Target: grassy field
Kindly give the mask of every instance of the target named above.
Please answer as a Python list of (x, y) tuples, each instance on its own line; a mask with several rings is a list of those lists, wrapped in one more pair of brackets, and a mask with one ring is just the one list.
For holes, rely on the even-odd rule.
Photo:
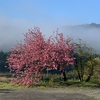
[[(89, 81), (91, 82), (83, 82), (85, 81), (81, 82), (78, 80), (68, 80), (65, 82), (62, 80), (60, 75), (49, 75), (51, 76), (46, 76), (46, 77), (42, 79), (38, 85), (39, 86), (34, 86), (34, 85), (30, 88), (43, 88), (43, 89), (51, 87), (52, 88), (57, 88), (62, 87), (60, 88), (67, 87), (91, 87), (89, 88), (95, 87), (100, 88), (100, 83), (93, 82)], [(0, 74), (0, 89), (7, 89), (22, 88), (27, 88), (24, 86), (16, 85), (11, 82), (12, 77), (10, 77), (12, 76), (6, 73), (7, 74), (2, 73), (4, 74)]]

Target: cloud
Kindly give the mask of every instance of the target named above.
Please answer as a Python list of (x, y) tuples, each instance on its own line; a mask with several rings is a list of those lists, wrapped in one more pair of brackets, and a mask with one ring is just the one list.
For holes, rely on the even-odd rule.
[(30, 23), (27, 22), (23, 20), (17, 20), (9, 19), (3, 16), (0, 16), (0, 50), (3, 49), (4, 50), (9, 49), (18, 41), (22, 40), (23, 38), (23, 33), (27, 32), (27, 29), (31, 26)]
[(82, 39), (85, 43), (91, 47), (93, 47), (97, 53), (100, 53), (100, 45), (99, 47), (100, 43), (100, 25), (98, 24), (93, 24), (95, 25), (91, 24), (82, 24), (84, 25), (80, 25), (68, 26), (63, 26), (62, 29), (65, 35), (66, 34), (67, 34), (76, 41), (78, 41), (78, 39)]
[(39, 23), (39, 21), (35, 22), (37, 21), (30, 22), (28, 18), (28, 20), (18, 19), (12, 19), (6, 16), (4, 16), (0, 15), (0, 50), (2, 50), (6, 51), (11, 50), (11, 46), (12, 48), (17, 42), (17, 41), (21, 42), (19, 41), (23, 41), (24, 37), (23, 33), (24, 34), (29, 30), (27, 29), (34, 28), (34, 26), (36, 26), (40, 28), (43, 33), (44, 36), (45, 34), (45, 37), (49, 37), (52, 33), (53, 35), (53, 31), (57, 29), (56, 24), (52, 23), (54, 22), (49, 20), (47, 21), (44, 20), (44, 23), (40, 21)]
[(77, 41), (79, 39), (81, 39), (86, 42), (89, 46), (93, 47), (96, 51), (100, 53), (100, 46), (99, 48), (100, 42), (100, 25), (98, 24), (92, 24), (76, 25), (72, 25), (74, 26), (69, 25), (61, 26), (59, 21), (59, 25), (55, 20), (54, 23), (52, 19), (48, 20), (42, 20), (45, 22), (39, 21), (41, 22), (37, 21), (37, 22), (33, 20), (33, 22), (28, 20), (20, 19), (12, 19), (6, 16), (0, 15), (0, 50), (4, 50), (5, 51), (10, 50), (10, 48), (14, 46), (17, 42), (18, 41), (23, 41), (24, 37), (23, 33), (24, 34), (29, 30), (27, 29), (34, 28), (34, 26), (38, 26), (46, 37), (47, 37), (53, 34), (53, 31), (56, 31), (58, 27), (59, 33), (62, 32), (63, 32), (65, 36), (67, 35)]

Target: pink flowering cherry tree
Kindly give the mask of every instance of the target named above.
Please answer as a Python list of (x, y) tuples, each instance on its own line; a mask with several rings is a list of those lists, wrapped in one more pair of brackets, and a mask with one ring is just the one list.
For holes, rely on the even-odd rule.
[(46, 53), (50, 55), (48, 56), (52, 58), (48, 58), (48, 59), (52, 65), (53, 69), (55, 69), (61, 71), (63, 75), (64, 81), (66, 81), (66, 74), (65, 73), (66, 69), (69, 65), (73, 65), (74, 63), (74, 53), (73, 49), (74, 51), (73, 47), (73, 43), (71, 43), (71, 39), (70, 38), (64, 39), (64, 37), (62, 33), (58, 34), (58, 32), (55, 37), (51, 38), (50, 42), (52, 43), (51, 46), (51, 48), (47, 48), (50, 50), (50, 53)]
[(70, 64), (74, 64), (73, 48), (73, 44), (69, 42), (71, 41), (70, 38), (64, 39), (63, 34), (59, 34), (57, 33), (55, 37), (51, 37), (47, 39), (42, 35), (42, 33), (39, 28), (35, 27), (32, 31), (32, 29), (28, 31), (25, 35), (25, 38), (23, 43), (20, 43), (15, 46), (12, 50), (12, 52), (8, 58), (9, 67), (10, 71), (14, 73), (14, 75), (13, 82), (17, 84), (22, 84), (27, 86), (31, 86), (33, 84), (38, 84), (40, 80), (44, 69), (52, 69), (59, 70), (63, 73), (64, 79), (65, 81), (66, 79), (65, 70), (68, 65)]

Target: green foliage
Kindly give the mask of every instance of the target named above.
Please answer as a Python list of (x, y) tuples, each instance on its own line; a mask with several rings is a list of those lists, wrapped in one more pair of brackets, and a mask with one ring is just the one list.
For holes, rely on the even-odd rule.
[(97, 72), (94, 70), (97, 70), (97, 65), (99, 68), (97, 61), (96, 62), (96, 57), (100, 56), (93, 53), (94, 50), (86, 45), (82, 40), (79, 40), (79, 43), (76, 43), (75, 46), (75, 51), (76, 49), (75, 56), (76, 60), (75, 61), (75, 65), (78, 75), (78, 76), (81, 82), (82, 81), (86, 81), (86, 82), (90, 81), (91, 77), (96, 73), (93, 72)]

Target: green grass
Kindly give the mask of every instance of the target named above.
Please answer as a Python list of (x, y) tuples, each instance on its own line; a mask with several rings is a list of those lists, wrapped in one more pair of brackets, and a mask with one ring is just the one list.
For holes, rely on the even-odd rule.
[(45, 82), (41, 81), (39, 86), (50, 87), (58, 88), (59, 87), (96, 87), (100, 88), (100, 84), (91, 82), (84, 82), (74, 81), (70, 81), (62, 82), (64, 81), (60, 82)]
[(11, 83), (11, 77), (9, 78), (5, 76), (1, 77), (0, 75), (0, 89), (12, 89), (21, 88), (25, 88), (25, 86), (22, 86)]
[[(62, 87), (60, 88), (69, 87), (88, 87), (93, 88), (91, 87), (96, 87), (100, 88), (100, 83), (94, 82), (92, 81), (88, 82), (84, 82), (86, 81), (81, 82), (78, 80), (67, 80), (65, 83), (63, 80), (61, 76), (62, 75), (44, 75), (40, 82), (37, 86), (34, 86), (34, 85), (31, 87), (29, 88), (37, 88), (41, 89), (52, 88), (58, 88)], [(12, 83), (11, 82), (11, 77), (6, 77), (5, 73), (2, 78), (1, 76), (0, 79), (0, 89), (13, 89), (20, 88), (18, 89), (27, 88), (25, 86), (17, 85), (16, 85)]]
[(17, 85), (10, 83), (6, 83), (2, 82), (4, 83), (0, 83), (0, 89), (15, 89), (17, 88), (22, 89), (20, 88), (25, 88), (25, 87)]
[[(54, 82), (50, 81), (46, 82), (44, 81), (40, 81), (39, 85), (35, 86), (34, 85), (31, 87), (29, 88), (37, 88), (41, 89), (52, 88), (58, 88), (71, 87), (90, 87), (91, 88), (96, 87), (100, 88), (100, 84), (95, 83), (91, 82), (84, 82), (74, 81), (70, 81), (62, 82), (64, 81), (58, 82)], [(4, 81), (2, 82), (0, 82), (0, 89), (22, 89), (27, 88), (25, 86), (17, 85), (16, 85), (12, 83), (7, 81), (8, 82)]]
[(66, 86), (79, 87), (100, 87), (100, 84), (91, 82), (86, 82), (82, 81), (84, 82), (74, 81), (70, 81), (66, 82), (61, 82), (60, 85)]
[[(73, 79), (75, 80), (71, 79), (72, 80), (68, 79), (65, 83), (63, 80), (61, 76), (62, 75), (47, 75), (49, 76), (44, 76), (44, 79), (41, 80), (39, 85), (41, 86), (48, 87), (56, 87), (54, 88), (63, 87), (99, 87), (100, 89), (100, 83), (93, 81), (93, 80), (89, 82), (84, 82), (86, 81), (80, 82), (79, 80)], [(67, 76), (68, 76), (68, 75), (67, 74)]]

